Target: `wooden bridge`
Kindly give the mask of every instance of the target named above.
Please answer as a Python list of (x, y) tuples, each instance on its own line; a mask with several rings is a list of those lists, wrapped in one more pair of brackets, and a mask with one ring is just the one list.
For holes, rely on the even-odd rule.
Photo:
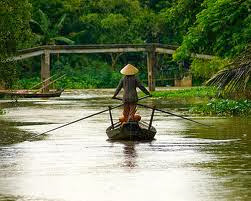
[[(102, 44), (98, 45), (52, 45), (42, 46), (34, 48), (26, 49), (18, 51), (18, 55), (10, 60), (20, 60), (36, 56), (42, 55), (41, 60), (41, 79), (49, 81), (44, 82), (45, 87), (49, 83), (50, 71), (50, 54), (73, 54), (96, 53), (116, 53), (139, 52), (143, 52), (147, 53), (147, 60), (148, 82), (148, 86), (150, 91), (155, 91), (155, 84), (154, 69), (156, 61), (157, 54), (173, 54), (178, 47), (179, 46), (174, 46), (159, 44)], [(190, 56), (194, 57), (206, 59), (211, 59), (212, 57), (211, 55), (195, 54), (195, 53)]]

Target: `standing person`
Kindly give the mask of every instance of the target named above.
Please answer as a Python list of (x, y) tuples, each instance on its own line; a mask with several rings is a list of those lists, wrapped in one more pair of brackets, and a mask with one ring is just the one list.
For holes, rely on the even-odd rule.
[(147, 89), (143, 86), (139, 80), (139, 79), (134, 75), (138, 73), (138, 69), (132, 65), (131, 64), (127, 64), (120, 72), (121, 72), (121, 74), (125, 75), (120, 81), (112, 98), (115, 99), (118, 94), (122, 88), (124, 89), (123, 100), (124, 106), (123, 115), (124, 116), (120, 117), (120, 122), (123, 123), (127, 122), (130, 120), (135, 121), (139, 121), (141, 120), (141, 116), (137, 114), (136, 113), (138, 98), (138, 97), (136, 89), (138, 86), (142, 92), (143, 91), (146, 95), (151, 95)]

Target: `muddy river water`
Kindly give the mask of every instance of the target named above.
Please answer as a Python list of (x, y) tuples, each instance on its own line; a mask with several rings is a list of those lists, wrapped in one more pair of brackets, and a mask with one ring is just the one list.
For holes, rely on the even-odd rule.
[[(174, 117), (156, 113), (153, 124), (158, 131), (154, 141), (142, 143), (136, 142), (108, 142), (105, 130), (110, 125), (109, 114), (105, 113), (50, 133), (41, 139), (0, 145), (0, 201), (129, 201), (177, 201), (232, 201), (246, 201), (251, 200), (251, 122), (248, 118), (192, 117), (198, 121), (215, 126), (211, 128), (205, 127)], [(118, 105), (118, 101), (110, 99), (111, 91), (102, 91), (89, 90), (64, 93), (61, 98), (21, 100), (17, 103), (6, 100), (0, 101), (0, 105), (6, 107), (6, 114), (0, 116), (1, 132), (8, 132), (7, 122), (14, 122), (18, 132), (40, 133), (63, 124), (107, 108), (110, 105)], [(167, 109), (180, 113), (186, 109), (186, 100), (178, 100), (148, 99), (141, 102), (150, 105), (155, 104), (163, 109)], [(148, 121), (151, 113), (149, 109), (138, 108), (144, 121)], [(117, 109), (112, 112), (116, 120), (122, 109)]]

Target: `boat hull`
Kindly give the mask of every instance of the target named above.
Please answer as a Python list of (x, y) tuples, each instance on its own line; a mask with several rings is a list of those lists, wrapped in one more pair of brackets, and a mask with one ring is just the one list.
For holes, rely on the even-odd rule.
[(18, 91), (14, 92), (8, 91), (0, 91), (0, 96), (5, 96), (12, 97), (16, 98), (14, 97), (23, 98), (45, 98), (56, 97), (60, 97), (63, 91), (64, 90), (56, 90), (58, 91), (53, 91), (46, 93), (42, 93), (26, 92), (22, 92)]
[(119, 125), (113, 129), (112, 126), (108, 127), (106, 131), (107, 135), (110, 140), (123, 140), (138, 141), (142, 141), (153, 140), (156, 133), (156, 130), (152, 125), (150, 129), (148, 129), (149, 126), (140, 122), (129, 122), (123, 125), (124, 126)]

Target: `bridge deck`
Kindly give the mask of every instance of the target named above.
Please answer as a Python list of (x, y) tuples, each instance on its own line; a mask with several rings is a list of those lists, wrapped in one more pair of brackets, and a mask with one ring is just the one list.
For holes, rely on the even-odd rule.
[[(36, 56), (42, 55), (41, 60), (41, 76), (42, 80), (48, 80), (43, 84), (46, 86), (47, 82), (49, 82), (50, 72), (50, 54), (60, 54), (93, 53), (116, 53), (139, 52), (147, 52), (147, 60), (148, 82), (148, 86), (150, 91), (155, 91), (155, 87), (154, 66), (155, 68), (157, 54), (173, 54), (178, 47), (178, 46), (167, 45), (161, 44), (99, 44), (97, 45), (50, 45), (37, 47), (18, 51), (18, 55), (8, 60), (20, 60)], [(210, 59), (213, 57), (210, 55), (198, 54), (194, 53), (190, 56), (194, 57), (206, 59)], [(49, 90), (49, 88), (45, 87), (45, 92)]]
[[(150, 52), (154, 51), (155, 53), (164, 54), (173, 54), (178, 47), (178, 46), (167, 45), (159, 44), (100, 44), (96, 45), (50, 45), (37, 47), (18, 51), (18, 55), (12, 59), (16, 60), (20, 60), (44, 54), (46, 50), (49, 54), (55, 54), (59, 53), (63, 54), (65, 53), (69, 54), (84, 53), (115, 53), (138, 52)], [(197, 54), (192, 54), (192, 57), (202, 58), (207, 59), (211, 59), (212, 57), (211, 55)]]

